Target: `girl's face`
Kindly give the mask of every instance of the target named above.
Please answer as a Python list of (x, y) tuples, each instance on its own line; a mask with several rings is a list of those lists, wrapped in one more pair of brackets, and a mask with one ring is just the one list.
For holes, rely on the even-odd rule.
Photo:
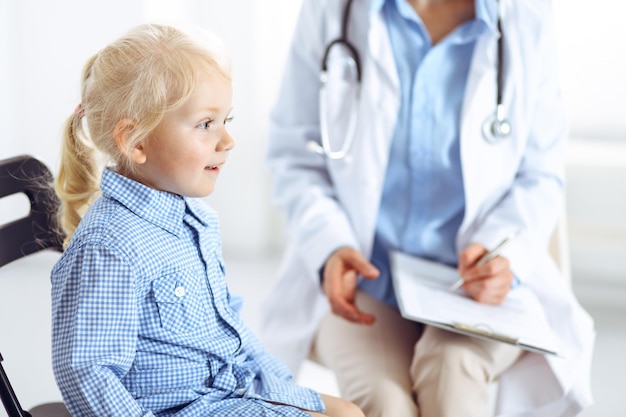
[(188, 197), (204, 197), (212, 193), (219, 173), (226, 161), (228, 153), (234, 146), (234, 140), (227, 131), (225, 124), (231, 120), (230, 113), (232, 109), (232, 83), (220, 75), (208, 75), (198, 85), (195, 91), (183, 105), (167, 113), (161, 122), (148, 138), (140, 147), (145, 159), (137, 165), (136, 180), (152, 188)]

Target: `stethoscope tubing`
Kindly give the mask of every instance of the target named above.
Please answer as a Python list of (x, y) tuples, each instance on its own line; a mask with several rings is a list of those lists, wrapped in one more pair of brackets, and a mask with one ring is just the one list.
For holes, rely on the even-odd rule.
[[(322, 59), (320, 78), (320, 90), (319, 94), (321, 140), (321, 144), (310, 140), (306, 146), (312, 151), (331, 159), (343, 159), (348, 155), (353, 143), (356, 123), (362, 76), (361, 62), (358, 51), (348, 38), (348, 28), (353, 0), (347, 0), (343, 13), (342, 19), (341, 36), (333, 40), (326, 46)], [(337, 46), (343, 46), (348, 52), (348, 56), (354, 61), (356, 76), (356, 91), (353, 98), (353, 105), (343, 146), (337, 151), (332, 151), (329, 133), (327, 106), (328, 61), (331, 51)], [(498, 12), (497, 27), (498, 32), (497, 49), (496, 78), (496, 111), (486, 119), (482, 126), (482, 133), (485, 140), (490, 143), (495, 143), (511, 135), (511, 126), (505, 116), (503, 102), (504, 78), (503, 62), (504, 50), (504, 35), (502, 29), (500, 14)]]

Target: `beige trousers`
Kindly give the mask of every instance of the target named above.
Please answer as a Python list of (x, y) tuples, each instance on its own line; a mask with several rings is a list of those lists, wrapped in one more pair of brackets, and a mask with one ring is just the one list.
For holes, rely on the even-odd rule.
[(462, 335), (403, 319), (396, 310), (362, 292), (357, 292), (357, 305), (364, 311), (374, 314), (378, 318), (373, 326), (353, 324), (331, 313), (321, 322), (311, 353), (311, 358), (334, 371), (342, 396), (360, 406), (367, 417), (488, 417), (489, 384), (518, 359), (522, 353), (520, 349), (506, 344)]

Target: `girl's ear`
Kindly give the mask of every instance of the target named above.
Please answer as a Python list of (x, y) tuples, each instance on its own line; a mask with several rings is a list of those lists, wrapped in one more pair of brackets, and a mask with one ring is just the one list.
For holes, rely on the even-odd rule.
[(132, 160), (135, 164), (143, 164), (147, 158), (142, 142), (129, 149), (128, 144), (128, 139), (136, 124), (132, 119), (121, 119), (116, 125), (114, 129), (114, 135), (117, 146), (120, 151), (121, 152)]

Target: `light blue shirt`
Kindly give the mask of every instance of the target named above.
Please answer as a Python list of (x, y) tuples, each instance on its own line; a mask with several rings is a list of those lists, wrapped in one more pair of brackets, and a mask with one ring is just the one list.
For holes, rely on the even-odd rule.
[(152, 189), (108, 170), (103, 173), (101, 186), (102, 194), (83, 218), (68, 247), (52, 271), (52, 314), (53, 368), (57, 382), (69, 411), (75, 416), (212, 416), (235, 417), (253, 415), (305, 417), (309, 415), (299, 408), (322, 411), (324, 406), (317, 392), (295, 384), (286, 366), (264, 350), (258, 340), (242, 321), (239, 313), (240, 299), (231, 295), (226, 285), (217, 215), (199, 201)]
[(374, 2), (372, 12), (382, 12), (387, 25), (399, 78), (401, 98), (378, 215), (375, 239), (371, 260), (382, 272), (377, 280), (363, 280), (359, 287), (376, 298), (392, 305), (397, 305), (390, 276), (388, 255), (390, 250), (397, 250), (453, 266), (457, 264), (458, 255), (455, 245), (455, 239), (464, 215), (465, 200), (460, 157), (460, 127), (461, 111), (468, 72), (477, 38), (495, 27), (497, 16), (496, 2), (487, 0), (476, 0), (476, 18), (460, 26), (434, 46), (419, 16), (405, 0), (380, 0)]

